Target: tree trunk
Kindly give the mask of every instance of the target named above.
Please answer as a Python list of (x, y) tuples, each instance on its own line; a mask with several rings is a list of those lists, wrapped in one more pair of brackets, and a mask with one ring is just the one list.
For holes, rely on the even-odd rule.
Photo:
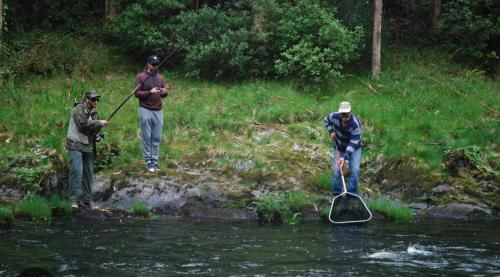
[(2, 43), (2, 39), (3, 23), (3, 9), (2, 0), (0, 0), (0, 44)]
[(380, 74), (380, 62), (381, 42), (381, 38), (382, 16), (382, 7), (383, 5), (382, 0), (374, 0), (374, 24), (373, 29), (372, 52), (372, 78), (378, 79)]
[(113, 20), (118, 14), (121, 10), (121, 5), (122, 0), (105, 0), (105, 18), (111, 20)]
[(433, 11), (430, 24), (430, 31), (433, 32), (434, 32), (441, 14), (441, 7), (442, 1), (440, 0), (434, 0), (434, 4)]
[(256, 31), (257, 36), (258, 35), (263, 32), (263, 27), (265, 20), (263, 13), (264, 12), (259, 11), (254, 15), (253, 22), (253, 26)]
[[(3, 23), (3, 5), (2, 0), (0, 0), (0, 48), (2, 44), (2, 39)], [(3, 78), (1, 74), (0, 77), (0, 86), (3, 86)]]

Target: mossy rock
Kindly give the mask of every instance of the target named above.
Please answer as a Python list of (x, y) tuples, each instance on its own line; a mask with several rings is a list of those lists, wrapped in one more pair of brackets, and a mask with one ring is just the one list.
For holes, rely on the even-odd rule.
[(471, 177), (459, 178), (455, 179), (464, 186), (464, 193), (472, 196), (478, 199), (482, 202), (486, 204), (490, 207), (494, 209), (500, 210), (500, 183), (491, 181), (479, 181)]
[(0, 218), (0, 227), (4, 227), (9, 228), (13, 226), (13, 218), (11, 217), (8, 217), (4, 218)]
[(270, 169), (264, 168), (255, 168), (239, 173), (239, 177), (242, 178), (242, 182), (252, 182), (260, 184), (264, 183), (269, 182), (276, 179), (276, 173), (269, 170)]
[(69, 216), (71, 214), (71, 210), (70, 209), (68, 213), (68, 211), (61, 207), (52, 207), (51, 209), (53, 218), (54, 217), (56, 217), (60, 218)]
[(22, 178), (21, 176), (12, 173), (8, 173), (6, 174), (2, 174), (0, 177), (0, 185), (4, 185), (10, 187), (14, 187), (21, 182)]
[(251, 190), (247, 187), (238, 184), (224, 183), (219, 184), (215, 185), (218, 191), (228, 199), (223, 205), (224, 207), (237, 208), (244, 208), (251, 204), (254, 200), (254, 196), (251, 194)]
[[(494, 209), (500, 210), (500, 175), (497, 170), (497, 163), (490, 163), (481, 152), (479, 148), (474, 145), (469, 147), (456, 149), (448, 151), (445, 154), (443, 162), (447, 171), (454, 177), (454, 182), (458, 184), (461, 189), (459, 193), (472, 197)], [(462, 203), (464, 201), (457, 201)]]
[(446, 151), (444, 157), (443, 162), (447, 171), (453, 176), (455, 177), (472, 176), (479, 179), (489, 179), (493, 178), (497, 175), (489, 164), (488, 161), (481, 152), (479, 148), (474, 146), (469, 146), (471, 147), (462, 148)]
[(371, 175), (368, 182), (376, 184), (379, 186), (381, 192), (388, 192), (398, 196), (397, 198), (406, 199), (412, 199), (417, 198), (427, 193), (438, 181), (429, 169), (415, 159), (406, 157), (394, 158), (380, 157), (369, 165), (369, 169)]

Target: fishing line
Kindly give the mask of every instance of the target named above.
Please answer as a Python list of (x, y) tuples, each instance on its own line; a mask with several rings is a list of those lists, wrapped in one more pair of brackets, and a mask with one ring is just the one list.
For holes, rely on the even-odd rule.
[[(217, 13), (208, 20), (194, 31), (180, 44), (173, 50), (158, 64), (157, 69), (158, 69), (176, 52), (183, 46), (197, 33), (203, 28), (207, 26), (224, 11), (234, 4), (234, 3), (239, 0), (233, 0), (227, 5), (221, 9), (218, 10)], [(149, 79), (152, 75), (148, 75), (142, 82), (135, 87), (125, 99), (112, 113), (108, 118), (107, 121), (110, 121), (113, 117), (122, 107), (135, 93), (143, 84), (143, 83)]]

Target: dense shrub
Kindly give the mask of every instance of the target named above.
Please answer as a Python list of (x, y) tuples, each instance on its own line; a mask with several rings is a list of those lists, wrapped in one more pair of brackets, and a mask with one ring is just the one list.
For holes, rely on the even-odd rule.
[[(342, 1), (302, 0), (293, 1), (271, 0), (237, 1), (210, 23), (190, 37), (188, 42), (171, 57), (166, 65), (194, 76), (211, 79), (244, 78), (251, 76), (282, 77), (299, 80), (303, 83), (316, 84), (342, 75), (348, 65), (367, 65), (370, 60), (371, 31), (373, 18), (373, 1)], [(119, 15), (108, 20), (103, 30), (106, 1), (68, 0), (54, 1), (42, 0), (37, 1), (4, 1), (3, 41), (0, 45), (0, 79), (22, 73), (49, 74), (58, 71), (72, 72), (84, 61), (83, 73), (101, 70), (106, 67), (107, 56), (102, 47), (87, 47), (86, 36), (94, 41), (112, 38), (113, 44), (140, 59), (154, 52), (164, 56), (171, 52), (230, 1), (219, 0), (205, 1), (199, 10), (191, 0), (120, 0)], [(500, 63), (499, 54), (500, 21), (497, 15), (500, 10), (500, 2), (488, 0), (435, 1), (431, 0), (388, 0), (384, 2), (383, 37), (383, 47), (394, 43), (406, 45), (436, 45), (450, 51), (454, 57), (468, 63), (481, 64), (494, 73)], [(434, 19), (435, 3), (441, 3), (441, 15), (436, 26)], [(58, 30), (48, 34), (45, 30)], [(362, 61), (356, 58), (362, 54)]]
[(102, 72), (108, 69), (114, 61), (108, 47), (100, 43), (93, 42), (88, 39), (62, 34), (64, 33), (51, 33), (33, 32), (16, 38), (0, 45), (0, 79), (22, 74), (29, 73), (40, 75), (49, 75), (56, 72), (64, 72), (70, 74), (77, 71), (82, 74)]
[[(383, 7), (382, 35), (385, 47), (392, 44), (403, 45), (421, 45), (428, 47), (429, 45), (439, 47), (453, 53), (456, 59), (469, 64), (481, 64), (491, 71), (498, 70), (499, 60), (500, 21), (497, 15), (500, 11), (500, 1), (479, 0), (439, 1), (441, 13), (437, 18), (437, 25), (433, 26), (432, 19), (437, 1), (431, 0), (384, 0)], [(339, 11), (338, 18), (350, 28), (360, 25), (364, 27), (368, 34), (364, 43), (369, 46), (371, 42), (371, 30), (373, 22), (373, 10), (372, 1), (338, 1), (336, 5)], [(369, 61), (370, 47), (365, 47), (362, 58)]]
[(182, 1), (170, 0), (172, 1), (165, 1), (145, 0), (128, 6), (119, 16), (117, 19), (108, 24), (109, 31), (118, 41), (124, 50), (135, 53), (139, 57), (155, 52), (170, 52), (175, 46), (174, 31), (175, 21), (175, 17), (185, 6)]
[[(211, 79), (246, 78), (253, 76), (274, 76), (298, 79), (304, 83), (319, 83), (341, 75), (346, 64), (356, 58), (363, 33), (362, 28), (358, 27), (351, 31), (335, 19), (334, 8), (322, 7), (318, 0), (302, 0), (294, 3), (273, 1), (257, 1), (250, 3), (237, 3), (219, 15), (193, 36), (189, 40), (172, 59), (174, 63), (181, 62), (188, 75)], [(143, 55), (147, 53), (156, 52), (166, 55), (186, 39), (201, 26), (213, 18), (221, 7), (217, 6), (206, 6), (197, 11), (182, 11), (183, 4), (177, 1), (140, 1), (134, 5), (130, 5), (109, 28), (118, 40), (126, 43), (128, 50)], [(161, 9), (168, 10), (169, 17), (157, 17), (148, 14), (153, 2)]]
[[(356, 66), (364, 68), (371, 65), (371, 50), (373, 26), (373, 1), (356, 1), (345, 0), (336, 2), (336, 8), (335, 17), (339, 19), (341, 23), (351, 30), (357, 28), (362, 27), (364, 31), (364, 35), (360, 43), (360, 58), (356, 61), (360, 64), (356, 64)], [(387, 38), (388, 36), (387, 20), (382, 20), (382, 42), (389, 41)], [(353, 68), (350, 64), (349, 69)], [(384, 1), (384, 6), (386, 5), (386, 1)]]
[(430, 28), (430, 23), (433, 10), (434, 0), (387, 0), (383, 2), (383, 13), (384, 17), (383, 24), (383, 34), (394, 43), (401, 44), (420, 44), (424, 43), (433, 35)]
[(226, 34), (222, 34), (220, 38), (204, 43), (192, 45), (187, 48), (187, 55), (185, 59), (186, 67), (191, 76), (202, 76), (207, 78), (214, 79), (223, 77), (228, 78), (241, 78), (245, 76), (251, 62), (252, 58), (250, 50), (250, 46), (246, 41), (251, 34), (247, 31), (243, 29), (234, 32), (229, 32)]
[(276, 72), (281, 75), (297, 77), (304, 83), (312, 83), (317, 84), (341, 76), (344, 65), (350, 61), (356, 58), (363, 32), (362, 28), (358, 27), (354, 31), (350, 31), (338, 21), (334, 17), (333, 13), (322, 7), (315, 0), (304, 0), (295, 5), (288, 5), (281, 21), (276, 27), (276, 36), (282, 52), (280, 56), (275, 62)]
[(179, 45), (186, 38), (204, 24), (209, 23), (205, 28), (196, 33), (184, 48), (186, 54), (184, 61), (185, 68), (189, 75), (198, 77), (202, 77), (211, 79), (230, 78), (244, 78), (249, 72), (258, 72), (254, 57), (254, 51), (256, 43), (254, 37), (255, 34), (248, 28), (251, 24), (251, 18), (248, 12), (230, 11), (220, 14), (216, 18), (217, 10), (209, 7), (205, 7), (196, 13), (194, 12), (187, 12), (179, 15), (179, 23), (178, 27), (180, 36), (178, 41)]
[(79, 32), (84, 28), (102, 23), (99, 21), (104, 18), (104, 1), (72, 0), (57, 0), (59, 1), (46, 0), (28, 1), (4, 0), (4, 6), (7, 10), (5, 13), (4, 23), (7, 27), (6, 35), (12, 38), (38, 29), (51, 30), (57, 29), (59, 31), (67, 33), (76, 31)]
[(498, 42), (500, 39), (500, 20), (498, 16), (500, 9), (500, 4), (498, 1), (480, 0), (461, 0), (459, 1), (451, 1), (445, 4), (443, 8), (443, 13), (438, 25), (441, 39), (445, 48), (456, 53), (457, 57), (471, 61), (480, 62), (491, 70), (499, 65), (500, 46)]

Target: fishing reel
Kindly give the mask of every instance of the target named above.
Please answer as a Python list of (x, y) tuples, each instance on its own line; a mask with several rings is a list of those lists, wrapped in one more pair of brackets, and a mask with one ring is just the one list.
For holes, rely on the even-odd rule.
[(95, 137), (95, 141), (98, 142), (102, 141), (105, 137), (105, 133), (101, 132), (98, 132)]

